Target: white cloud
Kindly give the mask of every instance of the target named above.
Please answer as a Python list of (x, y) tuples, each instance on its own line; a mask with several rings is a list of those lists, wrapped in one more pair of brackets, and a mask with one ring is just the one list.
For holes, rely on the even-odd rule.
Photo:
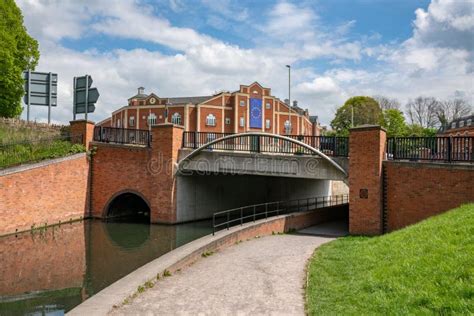
[[(472, 56), (473, 47), (472, 9), (453, 1), (433, 1), (427, 10), (417, 9), (413, 29), (413, 36), (404, 42), (375, 46), (369, 45), (367, 41), (380, 40), (371, 33), (364, 39), (350, 41), (344, 38), (356, 21), (343, 23), (332, 33), (319, 24), (319, 18), (314, 10), (303, 5), (280, 1), (273, 7), (262, 26), (262, 42), (254, 48), (244, 48), (230, 44), (188, 28), (175, 27), (151, 7), (134, 0), (124, 0), (114, 7), (106, 0), (61, 1), (16, 0), (22, 9), (29, 32), (40, 40), (41, 57), (38, 70), (59, 72), (59, 107), (53, 110), (53, 119), (64, 122), (72, 119), (72, 77), (87, 73), (92, 75), (101, 94), (96, 112), (90, 117), (97, 122), (125, 103), (127, 98), (134, 94), (137, 87), (142, 85), (161, 96), (204, 95), (221, 89), (235, 90), (239, 84), (251, 83), (256, 80), (271, 88), (273, 94), (283, 99), (287, 93), (287, 71), (284, 64), (318, 60), (324, 57), (331, 65), (327, 71), (317, 72), (310, 66), (292, 68), (293, 83), (292, 98), (299, 100), (299, 104), (310, 109), (311, 114), (319, 115), (324, 123), (330, 123), (334, 108), (353, 95), (384, 95), (404, 101), (420, 94), (445, 98), (457, 91), (473, 100)], [(89, 51), (80, 52), (62, 47), (60, 40), (64, 38), (82, 38), (99, 33), (117, 37), (135, 39), (164, 45), (178, 51), (168, 54), (144, 49), (116, 50), (107, 52)], [(212, 10), (220, 20), (232, 11), (232, 3), (223, 0)], [(34, 108), (33, 115), (43, 119), (47, 116), (43, 109)], [(248, 17), (245, 11), (235, 19), (245, 21)], [(183, 2), (174, 0), (175, 10), (179, 10)], [(346, 60), (356, 61), (355, 66), (347, 67)], [(369, 57), (371, 62), (358, 63)], [(55, 23), (49, 22), (56, 16)]]

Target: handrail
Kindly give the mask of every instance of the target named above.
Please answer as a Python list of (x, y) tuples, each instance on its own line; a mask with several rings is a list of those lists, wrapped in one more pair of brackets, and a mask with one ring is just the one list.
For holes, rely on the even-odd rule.
[[(196, 149), (202, 147), (211, 142), (214, 142), (212, 149), (217, 150), (245, 151), (252, 152), (272, 152), (288, 154), (314, 154), (309, 150), (297, 146), (297, 145), (284, 140), (277, 140), (274, 134), (264, 133), (260, 133), (251, 137), (245, 138), (245, 132), (241, 138), (228, 139), (228, 136), (238, 135), (234, 133), (195, 132), (184, 132), (182, 144), (182, 148), (187, 148)], [(296, 140), (322, 152), (328, 156), (335, 156), (348, 157), (349, 149), (349, 144), (348, 137), (317, 136), (301, 135), (282, 135), (291, 139)], [(225, 141), (215, 143), (216, 140), (222, 139), (226, 137)]]
[[(220, 211), (213, 213), (212, 221), (213, 231), (213, 236), (217, 229), (224, 226), (228, 229), (236, 223), (242, 225), (250, 220), (256, 221), (256, 220), (295, 212), (310, 211), (330, 206), (334, 206), (349, 203), (349, 197), (347, 193), (342, 195), (323, 196), (281, 201), (276, 201), (251, 205), (239, 207), (227, 210)], [(225, 220), (217, 222), (220, 218)]]
[(456, 136), (454, 137), (444, 136), (434, 137), (391, 137), (387, 139), (387, 160), (408, 160), (417, 161), (421, 160), (434, 161), (457, 162), (474, 162), (474, 136)]
[(94, 133), (93, 140), (98, 142), (113, 143), (120, 144), (143, 145), (151, 148), (151, 134), (149, 130), (135, 129), (119, 128), (109, 127), (95, 126), (94, 129)]

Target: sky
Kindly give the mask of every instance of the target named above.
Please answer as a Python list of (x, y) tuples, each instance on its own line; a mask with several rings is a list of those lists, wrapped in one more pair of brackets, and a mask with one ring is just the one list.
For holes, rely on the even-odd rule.
[[(15, 0), (23, 13), (28, 32), (39, 41), (41, 56), (37, 71), (58, 73), (58, 107), (52, 110), (53, 123), (66, 123), (72, 119), (72, 84), (74, 76), (91, 75), (101, 95), (95, 111), (88, 118), (97, 122), (109, 116), (112, 111), (127, 104), (127, 99), (135, 94), (139, 85), (161, 97), (196, 96), (237, 90), (240, 84), (249, 84), (256, 81), (272, 89), (272, 94), (282, 100), (288, 97), (288, 69), (284, 65), (291, 64), (291, 98), (313, 115), (318, 115), (323, 124), (329, 124), (335, 112), (349, 97), (357, 95), (381, 95), (397, 99), (403, 104), (418, 96), (433, 96), (443, 100), (461, 95), (474, 104), (474, 0), (316, 0), (310, 1), (188, 0)], [(33, 119), (44, 121), (48, 115), (45, 107), (33, 107), (31, 113)]]

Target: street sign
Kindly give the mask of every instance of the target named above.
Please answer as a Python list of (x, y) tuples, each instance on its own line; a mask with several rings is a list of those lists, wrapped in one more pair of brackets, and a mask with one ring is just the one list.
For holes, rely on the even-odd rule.
[(51, 106), (57, 106), (57, 91), (58, 75), (53, 73), (25, 71), (23, 73), (23, 77), (25, 81), (25, 92), (24, 101), (27, 106), (27, 121), (29, 121), (30, 111), (30, 105), (41, 106), (48, 106), (48, 123), (50, 123), (51, 117)]
[(86, 75), (81, 77), (74, 77), (74, 99), (73, 108), (74, 120), (76, 115), (84, 113), (87, 120), (87, 113), (93, 113), (95, 110), (95, 105), (100, 95), (97, 88), (91, 88), (91, 86), (93, 81), (90, 75)]

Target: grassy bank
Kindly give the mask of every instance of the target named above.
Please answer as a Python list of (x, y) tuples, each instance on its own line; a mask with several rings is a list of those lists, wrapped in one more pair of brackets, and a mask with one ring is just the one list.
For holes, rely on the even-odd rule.
[(315, 251), (308, 268), (307, 307), (310, 315), (333, 315), (410, 314), (474, 314), (474, 204), (468, 204), (404, 229), (380, 237), (351, 237), (343, 238), (322, 246)]

